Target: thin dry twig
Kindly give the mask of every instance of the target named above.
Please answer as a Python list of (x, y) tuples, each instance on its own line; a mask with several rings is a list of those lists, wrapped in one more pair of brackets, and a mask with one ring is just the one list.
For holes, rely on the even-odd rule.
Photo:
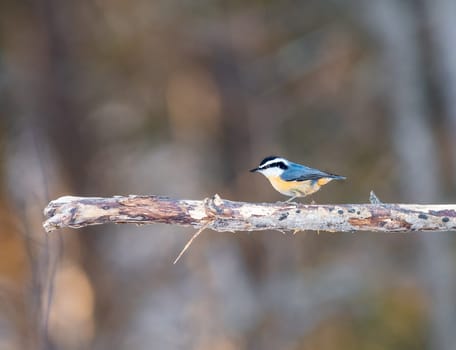
[(195, 239), (207, 228), (208, 224), (206, 224), (197, 231), (186, 244), (177, 257), (173, 263), (174, 264), (176, 264), (179, 260), (181, 257), (190, 246)]

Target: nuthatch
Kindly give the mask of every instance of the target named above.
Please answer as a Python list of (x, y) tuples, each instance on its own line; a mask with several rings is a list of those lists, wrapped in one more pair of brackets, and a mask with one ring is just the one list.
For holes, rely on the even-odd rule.
[(316, 192), (323, 186), (333, 180), (342, 180), (346, 179), (345, 177), (328, 173), (299, 164), (290, 161), (284, 158), (276, 156), (269, 156), (262, 160), (259, 166), (249, 171), (252, 172), (260, 172), (269, 180), (274, 189), (283, 194), (292, 197), (286, 201), (291, 201), (298, 197), (304, 197)]

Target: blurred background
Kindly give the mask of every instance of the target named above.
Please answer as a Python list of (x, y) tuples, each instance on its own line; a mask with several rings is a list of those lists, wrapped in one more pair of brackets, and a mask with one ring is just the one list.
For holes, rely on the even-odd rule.
[(0, 349), (376, 349), (454, 349), (456, 342), (455, 241), (450, 233), (377, 234), (371, 233), (343, 234), (304, 232), (295, 235), (264, 231), (249, 234), (204, 232), (176, 265), (171, 264), (195, 229), (161, 225), (109, 225), (44, 234), (42, 211), (48, 201), (63, 195), (96, 196), (152, 194), (199, 200), (217, 193), (225, 199), (262, 202), (284, 200), (261, 175), (247, 172), (266, 156), (276, 154), (313, 167), (347, 176), (348, 181), (331, 183), (311, 198), (318, 203), (366, 203), (371, 189), (385, 202), (455, 203), (456, 189), (456, 4), (455, 0), (245, 1), (2, 0), (0, 10)]

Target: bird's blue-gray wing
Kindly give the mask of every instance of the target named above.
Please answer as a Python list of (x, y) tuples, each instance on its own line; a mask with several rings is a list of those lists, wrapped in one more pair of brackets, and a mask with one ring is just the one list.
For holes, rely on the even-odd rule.
[(297, 181), (316, 180), (327, 177), (336, 179), (340, 178), (342, 179), (343, 177), (336, 175), (330, 174), (319, 170), (304, 166), (298, 165), (290, 164), (289, 168), (281, 175), (281, 178), (286, 181)]
[(309, 168), (304, 166), (296, 166), (291, 163), (289, 167), (281, 176), (281, 178), (286, 181), (295, 181), (316, 180), (324, 176), (324, 174), (316, 169)]

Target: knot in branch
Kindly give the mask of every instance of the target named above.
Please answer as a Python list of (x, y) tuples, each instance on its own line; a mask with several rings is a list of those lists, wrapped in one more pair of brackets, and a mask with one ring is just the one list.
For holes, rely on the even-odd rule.
[(226, 201), (225, 201), (217, 194), (215, 194), (215, 195), (209, 198), (205, 198), (204, 202), (204, 206), (208, 217), (214, 220), (218, 217), (223, 216), (229, 216), (233, 214), (233, 210), (229, 206)]

